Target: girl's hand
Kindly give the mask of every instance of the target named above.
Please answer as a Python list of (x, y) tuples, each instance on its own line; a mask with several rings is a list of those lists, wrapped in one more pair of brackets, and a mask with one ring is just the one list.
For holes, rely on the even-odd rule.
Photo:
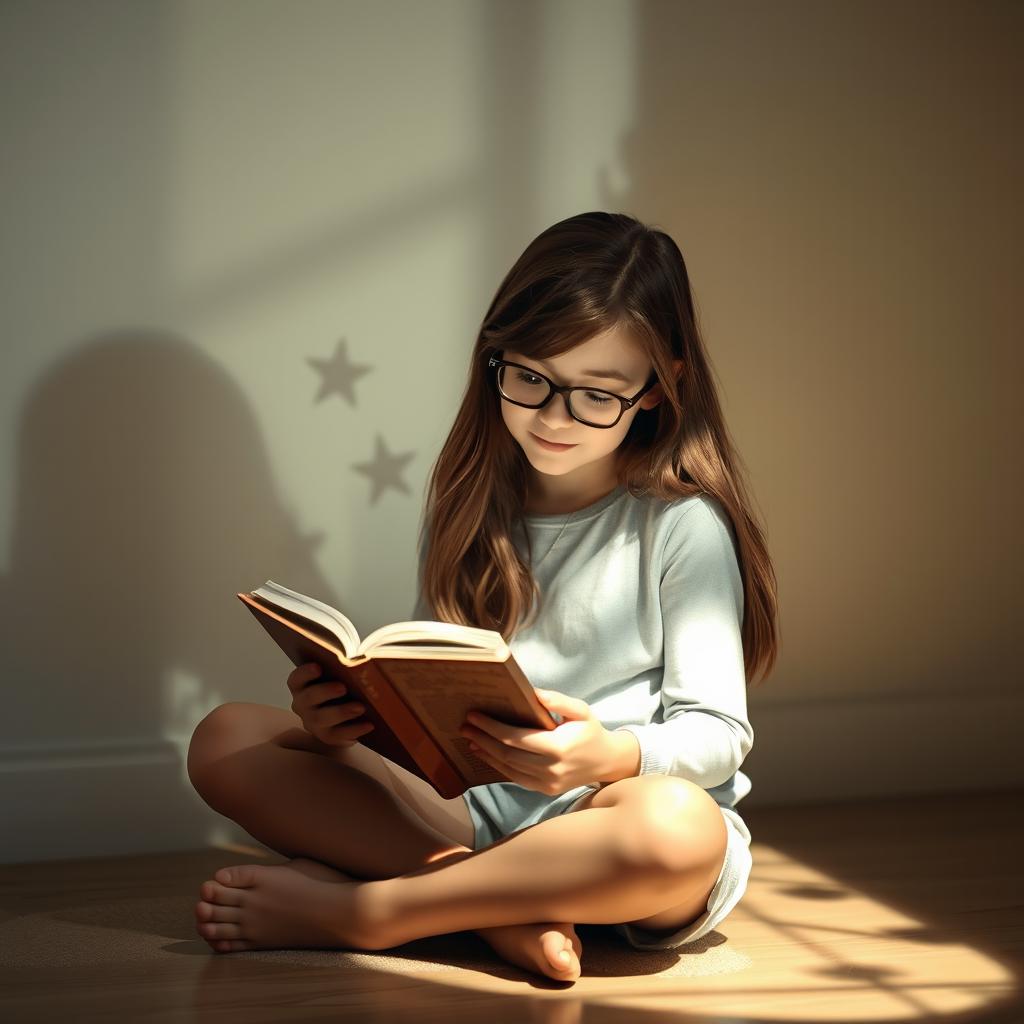
[(362, 718), (365, 708), (346, 697), (347, 689), (344, 683), (336, 680), (317, 680), (322, 668), (315, 663), (304, 663), (293, 670), (288, 676), (287, 685), (293, 696), (291, 709), (299, 716), (306, 731), (325, 744), (336, 746), (350, 746), (374, 728), (373, 724)]
[(613, 759), (611, 735), (596, 717), (586, 702), (555, 691), (537, 689), (536, 693), (548, 710), (559, 713), (564, 719), (554, 730), (526, 729), (502, 723), (481, 713), (471, 711), (460, 733), (481, 748), (474, 753), (504, 773), (512, 781), (526, 788), (553, 796), (582, 785), (591, 785), (601, 781)]

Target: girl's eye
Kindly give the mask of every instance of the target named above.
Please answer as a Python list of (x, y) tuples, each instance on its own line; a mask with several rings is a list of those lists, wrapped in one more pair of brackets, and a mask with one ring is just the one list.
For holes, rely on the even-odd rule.
[(542, 384), (542, 379), (523, 370), (516, 370), (516, 377), (517, 380), (528, 385), (533, 385)]
[(586, 392), (586, 396), (590, 404), (600, 406), (605, 405), (613, 401), (610, 397), (592, 392)]

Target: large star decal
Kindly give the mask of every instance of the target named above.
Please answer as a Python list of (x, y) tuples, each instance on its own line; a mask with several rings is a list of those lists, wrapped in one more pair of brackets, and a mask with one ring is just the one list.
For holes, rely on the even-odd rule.
[(314, 401), (318, 403), (324, 398), (335, 392), (346, 398), (351, 405), (356, 405), (353, 385), (356, 380), (373, 369), (368, 365), (351, 363), (348, 358), (346, 339), (339, 339), (335, 352), (331, 359), (308, 357), (307, 361), (321, 374), (321, 385)]
[(415, 456), (414, 450), (393, 456), (388, 452), (381, 434), (376, 434), (376, 451), (373, 461), (352, 465), (355, 469), (369, 477), (373, 482), (373, 489), (371, 497), (371, 504), (376, 502), (381, 493), (389, 486), (407, 494), (411, 491), (400, 475), (402, 466)]

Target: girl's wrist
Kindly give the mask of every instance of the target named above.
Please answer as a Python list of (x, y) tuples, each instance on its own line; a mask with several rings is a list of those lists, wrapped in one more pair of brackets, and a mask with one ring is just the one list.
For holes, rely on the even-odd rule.
[(608, 732), (609, 750), (608, 764), (605, 771), (597, 781), (604, 783), (612, 782), (639, 775), (640, 771), (641, 753), (638, 739), (635, 734), (627, 730), (614, 730)]

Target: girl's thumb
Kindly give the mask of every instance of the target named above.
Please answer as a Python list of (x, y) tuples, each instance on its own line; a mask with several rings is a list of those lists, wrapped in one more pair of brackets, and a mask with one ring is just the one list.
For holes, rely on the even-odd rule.
[(536, 691), (547, 707), (551, 710), (555, 710), (577, 718), (586, 718), (590, 708), (585, 702), (557, 691), (542, 689)]

